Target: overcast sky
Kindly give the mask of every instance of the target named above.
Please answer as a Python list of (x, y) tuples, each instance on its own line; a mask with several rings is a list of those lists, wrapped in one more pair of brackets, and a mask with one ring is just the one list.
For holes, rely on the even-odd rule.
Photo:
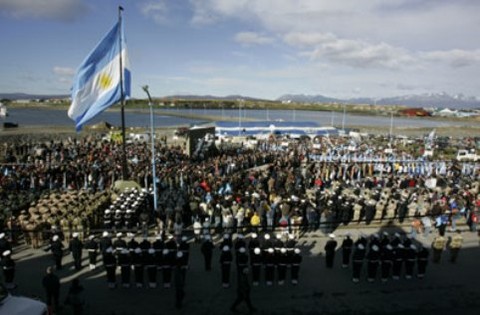
[(139, 0), (135, 1), (87, 0), (0, 0), (0, 92), (51, 93), (68, 94), (76, 68), (116, 21), (118, 3), (124, 6), (125, 31), (131, 67), (133, 97), (145, 97), (140, 86), (148, 84), (153, 97), (177, 94), (208, 94), (222, 96), (233, 94), (273, 99), (287, 93), (320, 94), (332, 97), (380, 97), (410, 94), (446, 92), (451, 94), (462, 93), (469, 96), (480, 96), (480, 0)]

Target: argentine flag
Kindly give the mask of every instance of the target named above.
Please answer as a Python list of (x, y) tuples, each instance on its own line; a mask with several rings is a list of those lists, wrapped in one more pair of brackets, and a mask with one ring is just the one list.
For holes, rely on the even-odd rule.
[(123, 80), (123, 91), (125, 99), (130, 96), (130, 74), (126, 46), (123, 34), (123, 28), (120, 20), (114, 26), (98, 44), (82, 63), (79, 68), (74, 78), (72, 90), (72, 103), (68, 111), (68, 116), (75, 121), (77, 131), (81, 130), (83, 125), (112, 105), (121, 100), (120, 55), (122, 60)]

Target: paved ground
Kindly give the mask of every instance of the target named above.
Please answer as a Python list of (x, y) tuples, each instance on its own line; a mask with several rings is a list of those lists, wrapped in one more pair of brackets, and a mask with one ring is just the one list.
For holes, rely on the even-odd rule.
[[(263, 284), (252, 288), (252, 302), (258, 310), (256, 314), (452, 314), (478, 314), (480, 310), (479, 270), (480, 254), (479, 240), (476, 234), (464, 232), (465, 243), (456, 264), (448, 263), (448, 252), (444, 253), (441, 264), (429, 264), (426, 278), (422, 280), (417, 279), (369, 283), (363, 280), (359, 285), (351, 283), (351, 270), (340, 268), (340, 254), (336, 257), (334, 269), (326, 270), (322, 253), (326, 238), (322, 232), (314, 232), (306, 235), (298, 241), (305, 257), (300, 272), (300, 284), (296, 287), (289, 285), (267, 287)], [(179, 311), (174, 308), (174, 289), (107, 289), (103, 268), (99, 268), (95, 271), (84, 270), (78, 273), (70, 269), (72, 265), (70, 255), (64, 259), (67, 268), (58, 273), (62, 280), (62, 302), (72, 279), (79, 276), (85, 289), (88, 306), (86, 314), (99, 315), (124, 315), (143, 314), (147, 315), (168, 314), (229, 314), (229, 307), (235, 298), (236, 288), (234, 281), (229, 289), (221, 289), (217, 249), (214, 258), (214, 269), (209, 274), (203, 270), (203, 262), (198, 245), (193, 244), (191, 248), (190, 269), (187, 274), (186, 293), (183, 309)], [(50, 255), (40, 250), (34, 251), (24, 246), (16, 248), (14, 257), (17, 261), (16, 294), (44, 297), (41, 282), (45, 268), (52, 263)], [(354, 229), (345, 230), (336, 230), (338, 237), (349, 231), (357, 235), (360, 231), (368, 234), (378, 232), (379, 228), (370, 228)], [(425, 238), (421, 236), (417, 239), (429, 246), (433, 236)], [(240, 313), (247, 313), (246, 307), (241, 306)], [(66, 307), (60, 314), (71, 314)], [(85, 257), (84, 265), (88, 264)]]

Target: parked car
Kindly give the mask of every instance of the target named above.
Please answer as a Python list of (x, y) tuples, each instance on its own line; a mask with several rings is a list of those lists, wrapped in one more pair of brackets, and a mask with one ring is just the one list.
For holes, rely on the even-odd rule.
[(17, 296), (11, 295), (7, 289), (2, 285), (0, 285), (0, 315), (47, 315), (47, 305), (41, 301), (21, 296)]

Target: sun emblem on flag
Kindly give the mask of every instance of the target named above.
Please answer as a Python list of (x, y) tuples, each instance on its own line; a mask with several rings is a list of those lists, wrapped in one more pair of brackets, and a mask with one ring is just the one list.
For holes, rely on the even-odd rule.
[(109, 88), (112, 82), (112, 77), (105, 73), (102, 73), (99, 78), (99, 84), (100, 88), (104, 90)]

